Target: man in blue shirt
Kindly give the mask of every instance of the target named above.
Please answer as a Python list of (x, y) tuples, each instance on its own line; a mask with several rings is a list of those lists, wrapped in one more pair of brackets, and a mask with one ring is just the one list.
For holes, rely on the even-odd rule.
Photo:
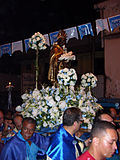
[(36, 122), (33, 118), (29, 117), (26, 117), (28, 118), (23, 119), (22, 125), (22, 129), (12, 138), (6, 143), (0, 155), (0, 159), (3, 160), (36, 160), (37, 155), (38, 151), (40, 151), (42, 156), (43, 155), (44, 155), (49, 145), (49, 137), (45, 137), (36, 133), (35, 134)]
[(66, 109), (63, 116), (63, 123), (59, 128), (58, 130), (52, 138), (50, 144), (50, 145), (46, 154), (47, 154), (47, 159), (49, 160), (53, 159), (51, 160), (76, 160), (76, 157), (81, 153), (80, 150), (76, 149), (77, 147), (77, 140), (75, 138), (75, 133), (80, 129), (81, 121), (81, 113), (80, 109), (75, 107), (71, 107), (71, 108)]

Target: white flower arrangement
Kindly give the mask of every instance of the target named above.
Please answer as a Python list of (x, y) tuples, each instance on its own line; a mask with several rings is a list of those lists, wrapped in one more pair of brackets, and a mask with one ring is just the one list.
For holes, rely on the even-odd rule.
[(68, 95), (65, 91), (66, 90), (61, 90), (60, 88), (50, 87), (44, 88), (44, 85), (41, 90), (38, 90), (36, 89), (32, 92), (31, 93), (22, 95), (23, 102), (24, 102), (21, 107), (23, 108), (22, 115), (25, 117), (29, 117), (29, 116), (37, 120), (37, 128), (40, 129), (40, 127), (48, 127), (52, 128), (62, 123), (62, 115), (65, 109), (69, 107), (76, 106), (77, 106), (76, 101), (75, 95), (71, 94), (72, 95)]
[(78, 107), (79, 107), (82, 112), (82, 116), (84, 121), (84, 126), (85, 126), (89, 129), (91, 129), (92, 128), (93, 120), (95, 116), (97, 110), (102, 109), (104, 108), (99, 104), (98, 105), (97, 100), (96, 98), (92, 96), (90, 91), (88, 91), (85, 95), (85, 92), (81, 98), (80, 98)]
[(59, 85), (72, 86), (74, 86), (77, 80), (77, 75), (75, 70), (71, 68), (72, 69), (65, 68), (61, 70), (58, 72), (57, 78)]
[(39, 32), (35, 33), (29, 40), (29, 44), (30, 48), (37, 50), (38, 48), (38, 50), (42, 50), (46, 49), (46, 42), (44, 36)]
[[(81, 86), (76, 89), (78, 90), (74, 90), (74, 86), (77, 79), (77, 77), (76, 73), (74, 69), (71, 69), (65, 68), (58, 73), (59, 82), (62, 82), (58, 89), (53, 86), (51, 87), (44, 87), (43, 85), (41, 90), (34, 89), (36, 90), (30, 92), (30, 94), (26, 93), (21, 96), (23, 100), (23, 104), (21, 106), (22, 115), (25, 117), (29, 117), (29, 116), (33, 118), (37, 121), (37, 129), (39, 129), (42, 127), (49, 128), (53, 128), (58, 125), (62, 123), (62, 115), (66, 108), (71, 107), (79, 107), (81, 110), (83, 115), (84, 123), (88, 128), (89, 129), (91, 129), (92, 124), (95, 114), (95, 112), (99, 109), (103, 109), (100, 105), (96, 103), (97, 99), (91, 95), (91, 93), (89, 90), (86, 94), (85, 88)], [(74, 85), (70, 85), (72, 80)], [(64, 81), (67, 79), (67, 82)], [(68, 85), (67, 87), (64, 85)]]
[(60, 61), (64, 60), (68, 62), (71, 60), (75, 60), (76, 59), (75, 54), (74, 56), (72, 51), (70, 51), (70, 52), (62, 54), (59, 58)]
[(97, 86), (97, 77), (91, 73), (85, 73), (87, 74), (83, 74), (81, 77), (81, 83), (82, 87), (86, 88), (87, 87), (92, 87), (93, 88)]

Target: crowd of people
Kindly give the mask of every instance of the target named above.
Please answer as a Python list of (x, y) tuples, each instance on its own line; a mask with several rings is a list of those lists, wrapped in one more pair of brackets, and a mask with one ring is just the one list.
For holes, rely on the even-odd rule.
[[(86, 134), (81, 128), (81, 124), (83, 123), (82, 114), (81, 110), (76, 107), (67, 108), (64, 112), (63, 117), (63, 123), (59, 126), (58, 130), (50, 135), (41, 135), (36, 129), (36, 122), (33, 118), (29, 117), (23, 118), (21, 113), (8, 111), (4, 113), (1, 109), (0, 112), (0, 160), (59, 160), (106, 160), (104, 159), (111, 160), (120, 160), (120, 125), (119, 123), (120, 118), (117, 113), (115, 108), (109, 108), (109, 112), (104, 109), (97, 112), (95, 117), (91, 131)], [(87, 136), (83, 141), (82, 136)], [(115, 120), (119, 119), (118, 121)]]

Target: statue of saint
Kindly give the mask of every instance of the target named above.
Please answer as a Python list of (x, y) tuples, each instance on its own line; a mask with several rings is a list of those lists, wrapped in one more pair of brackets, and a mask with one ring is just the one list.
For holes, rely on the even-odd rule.
[(62, 67), (61, 62), (58, 61), (59, 57), (63, 54), (64, 54), (65, 50), (66, 38), (66, 34), (64, 30), (60, 30), (57, 37), (57, 41), (53, 46), (51, 50), (51, 56), (49, 66), (48, 76), (48, 80), (50, 80), (54, 86), (57, 82), (57, 76), (58, 72), (61, 68)]

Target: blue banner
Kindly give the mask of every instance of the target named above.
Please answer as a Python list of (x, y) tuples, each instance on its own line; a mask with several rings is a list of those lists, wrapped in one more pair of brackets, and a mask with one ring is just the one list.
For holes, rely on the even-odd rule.
[(29, 48), (30, 48), (28, 44), (29, 42), (29, 38), (24, 40), (25, 48), (26, 54)]
[(23, 51), (23, 44), (21, 39), (20, 41), (12, 42), (12, 55), (13, 53), (14, 52), (20, 50), (22, 53)]
[(75, 27), (70, 27), (72, 28), (64, 29), (64, 31), (65, 31), (67, 35), (67, 39), (66, 42), (68, 42), (68, 40), (74, 37), (78, 39), (78, 35), (77, 28)]
[(111, 31), (112, 31), (119, 26), (120, 26), (120, 15), (119, 15), (112, 17), (108, 18)]
[(50, 38), (51, 45), (53, 45), (53, 42), (54, 44), (57, 40), (57, 36), (59, 32), (57, 31), (55, 32), (53, 32), (49, 34)]
[(44, 34), (46, 35), (43, 35), (45, 39), (47, 45), (50, 46), (49, 38), (48, 34)]
[(88, 24), (85, 24), (78, 26), (78, 30), (80, 35), (81, 40), (83, 37), (83, 36), (87, 35), (91, 35), (94, 36), (91, 23), (86, 23)]
[(96, 28), (97, 34), (98, 36), (99, 32), (105, 30), (106, 29), (109, 33), (109, 28), (108, 24), (107, 19), (100, 19), (96, 20)]
[(12, 54), (11, 43), (6, 44), (2, 45), (0, 47), (0, 55), (1, 53), (0, 57), (1, 56), (5, 54), (9, 54), (11, 57)]

